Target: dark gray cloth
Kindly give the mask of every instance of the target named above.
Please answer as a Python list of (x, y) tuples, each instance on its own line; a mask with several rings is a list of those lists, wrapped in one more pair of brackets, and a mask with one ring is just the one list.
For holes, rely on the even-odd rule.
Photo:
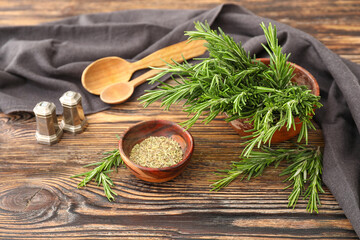
[[(44, 100), (52, 101), (57, 105), (58, 113), (62, 112), (58, 99), (66, 90), (79, 91), (83, 97), (83, 104), (86, 114), (103, 110), (110, 107), (100, 101), (98, 97), (88, 93), (82, 88), (80, 80), (81, 73), (88, 64), (97, 59), (108, 56), (118, 56), (133, 61), (141, 58), (160, 48), (186, 39), (183, 31), (193, 29), (193, 22), (206, 20), (214, 27), (220, 27), (237, 41), (242, 41), (246, 49), (260, 57), (268, 56), (261, 46), (265, 41), (262, 29), (258, 26), (262, 21), (266, 23), (273, 22), (278, 28), (279, 42), (283, 45), (285, 52), (291, 53), (290, 61), (294, 62), (310, 71), (318, 81), (321, 89), (323, 108), (317, 111), (316, 119), (322, 128), (325, 140), (323, 180), (332, 192), (352, 224), (356, 232), (360, 235), (359, 183), (360, 163), (360, 138), (359, 134), (360, 124), (360, 66), (340, 58), (317, 40), (303, 32), (277, 22), (257, 16), (245, 9), (235, 5), (222, 5), (210, 10), (138, 10), (81, 16), (37, 26), (21, 27), (0, 27), (0, 109), (6, 113), (17, 111), (31, 111), (37, 102)], [(144, 83), (136, 91), (136, 96), (142, 95), (143, 90), (152, 87)]]

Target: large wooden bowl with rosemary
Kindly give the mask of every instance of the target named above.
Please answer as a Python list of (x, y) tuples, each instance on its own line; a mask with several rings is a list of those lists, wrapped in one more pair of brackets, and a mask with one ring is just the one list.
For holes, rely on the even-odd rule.
[[(316, 80), (310, 72), (298, 65), (294, 63), (290, 63), (294, 68), (294, 76), (291, 81), (295, 82), (299, 85), (306, 85), (313, 95), (320, 96), (320, 91), (319, 86)], [(287, 131), (286, 125), (279, 130), (275, 132), (271, 140), (271, 143), (277, 143), (285, 141), (297, 136), (300, 132), (302, 124), (297, 116), (295, 119), (295, 124), (296, 128), (291, 128)], [(253, 125), (250, 123), (248, 123), (248, 119), (236, 119), (236, 120), (229, 122), (232, 128), (241, 136), (248, 136), (252, 134), (251, 129), (253, 129)], [(271, 62), (269, 58), (259, 58), (260, 61), (267, 65)]]
[[(183, 172), (189, 161), (193, 152), (194, 142), (192, 135), (179, 125), (173, 122), (165, 120), (153, 120), (141, 122), (131, 127), (120, 137), (119, 144), (119, 152), (128, 169), (137, 177), (145, 181), (152, 182), (163, 182), (168, 181), (176, 177)], [(155, 168), (145, 167), (137, 164), (130, 160), (130, 155), (131, 151), (136, 144), (140, 143), (151, 136), (156, 137), (164, 136), (176, 141), (180, 145), (183, 155), (182, 160), (176, 164), (169, 167)]]

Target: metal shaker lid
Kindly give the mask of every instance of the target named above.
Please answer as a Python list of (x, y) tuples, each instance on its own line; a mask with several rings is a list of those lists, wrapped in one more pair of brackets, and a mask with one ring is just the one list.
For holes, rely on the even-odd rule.
[(68, 91), (64, 93), (60, 99), (59, 99), (62, 105), (66, 105), (70, 106), (77, 105), (81, 100), (81, 95), (79, 93), (72, 91)]
[(43, 101), (41, 102), (40, 102), (35, 106), (33, 110), (36, 115), (45, 116), (51, 115), (55, 110), (56, 108), (55, 104), (51, 102)]

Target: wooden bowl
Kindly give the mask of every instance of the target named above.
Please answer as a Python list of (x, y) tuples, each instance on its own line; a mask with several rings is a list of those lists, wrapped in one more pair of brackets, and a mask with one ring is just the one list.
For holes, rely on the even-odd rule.
[[(295, 68), (294, 71), (295, 76), (292, 79), (292, 81), (298, 83), (298, 85), (306, 85), (311, 91), (313, 95), (320, 96), (320, 91), (319, 86), (316, 80), (311, 73), (310, 73), (305, 69), (293, 63), (289, 63)], [(302, 124), (297, 116), (295, 119), (295, 125), (296, 127), (294, 131), (293, 127), (287, 130), (286, 125), (279, 130), (275, 132), (271, 140), (271, 143), (277, 143), (285, 141), (297, 136), (300, 132)], [(232, 128), (241, 136), (247, 136), (252, 134), (252, 132), (246, 132), (246, 130), (253, 129), (253, 125), (246, 122), (249, 119), (238, 119), (233, 121), (229, 122)], [(268, 66), (270, 62), (270, 58), (259, 58), (259, 60)]]
[[(184, 170), (188, 163), (193, 152), (194, 144), (193, 138), (191, 134), (183, 128), (173, 122), (164, 120), (153, 120), (141, 122), (131, 127), (120, 137), (119, 144), (119, 152), (124, 162), (130, 171), (137, 177), (145, 181), (152, 182), (163, 182), (168, 181), (178, 176)], [(158, 168), (152, 168), (141, 166), (131, 161), (129, 157), (131, 151), (134, 146), (150, 136), (163, 136), (171, 138), (177, 142), (178, 142), (183, 152), (183, 159), (178, 163), (170, 167)]]

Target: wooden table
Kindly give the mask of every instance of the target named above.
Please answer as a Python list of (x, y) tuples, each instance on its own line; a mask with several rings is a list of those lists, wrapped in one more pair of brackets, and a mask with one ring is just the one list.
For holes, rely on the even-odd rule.
[[(278, 175), (287, 164), (266, 170), (264, 175), (250, 182), (235, 182), (220, 192), (210, 192), (209, 183), (216, 178), (214, 171), (228, 168), (231, 161), (236, 161), (242, 149), (240, 137), (219, 117), (209, 125), (196, 124), (191, 130), (196, 143), (195, 151), (190, 164), (182, 175), (167, 183), (151, 184), (137, 179), (124, 168), (111, 175), (116, 186), (113, 190), (119, 194), (112, 204), (103, 196), (102, 188), (91, 184), (85, 189), (76, 189), (79, 179), (69, 179), (71, 175), (85, 171), (81, 165), (97, 161), (103, 152), (118, 147), (115, 135), (124, 132), (126, 128), (139, 121), (157, 118), (181, 122), (187, 118), (178, 106), (167, 112), (163, 112), (157, 103), (144, 110), (137, 102), (128, 102), (106, 111), (88, 116), (89, 126), (84, 133), (74, 136), (66, 134), (59, 143), (51, 147), (37, 144), (34, 137), (36, 123), (32, 114), (24, 113), (10, 115), (0, 114), (0, 171), (1, 175), (0, 190), (0, 238), (65, 239), (134, 238), (168, 239), (172, 238), (189, 239), (280, 239), (358, 239), (350, 223), (329, 190), (321, 196), (322, 206), (319, 214), (310, 214), (305, 211), (305, 202), (301, 200), (294, 210), (287, 208), (287, 197), (290, 190), (282, 190), (286, 185)], [(271, 18), (300, 29), (313, 35), (338, 54), (360, 64), (360, 3), (355, 0), (328, 1), (324, 0), (289, 1), (263, 0), (234, 1), (262, 16)], [(189, 1), (153, 0), (124, 1), (108, 0), (101, 1), (65, 0), (42, 1), (28, 0), (0, 1), (0, 25), (26, 25), (39, 23), (79, 14), (140, 8), (210, 8), (226, 1), (216, 0)], [(310, 143), (323, 145), (321, 130), (311, 132)], [(291, 145), (289, 140), (284, 146)]]

